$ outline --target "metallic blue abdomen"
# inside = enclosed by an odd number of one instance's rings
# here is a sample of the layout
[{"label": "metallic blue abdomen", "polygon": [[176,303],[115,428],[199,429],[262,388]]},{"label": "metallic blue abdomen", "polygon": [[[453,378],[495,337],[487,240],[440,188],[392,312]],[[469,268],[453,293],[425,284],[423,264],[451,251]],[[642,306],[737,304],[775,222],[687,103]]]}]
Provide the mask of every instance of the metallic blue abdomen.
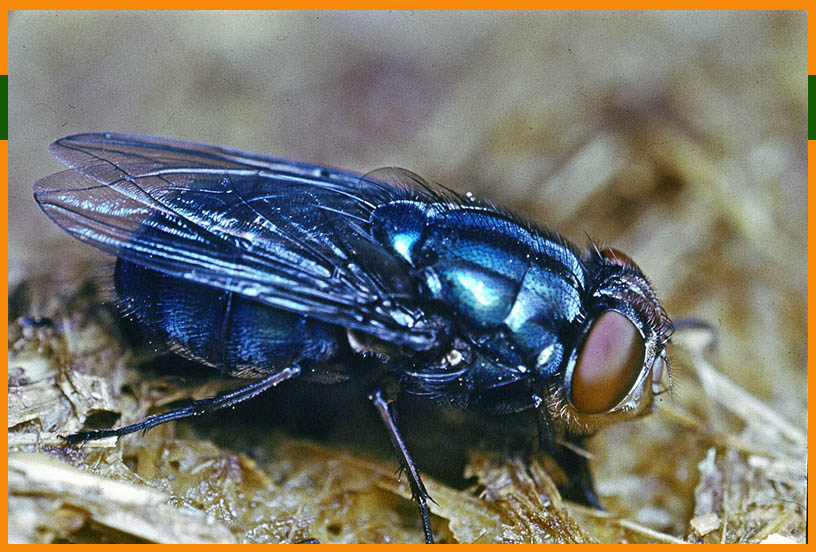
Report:
[{"label": "metallic blue abdomen", "polygon": [[165,347],[184,357],[215,368],[231,375],[241,377],[257,377],[270,374],[303,361],[319,362],[329,357],[337,347],[338,329],[305,316],[269,307],[231,292],[208,286],[192,283],[119,259],[117,263],[114,278],[117,294],[125,311],[138,320],[158,346]]}]

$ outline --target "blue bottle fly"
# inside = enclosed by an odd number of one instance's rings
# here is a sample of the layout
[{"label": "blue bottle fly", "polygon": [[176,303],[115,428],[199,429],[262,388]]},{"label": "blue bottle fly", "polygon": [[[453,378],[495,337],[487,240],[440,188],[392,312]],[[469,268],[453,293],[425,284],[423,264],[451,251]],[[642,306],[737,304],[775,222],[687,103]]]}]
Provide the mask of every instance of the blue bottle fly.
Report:
[{"label": "blue bottle fly", "polygon": [[454,192],[401,169],[382,169],[366,175],[201,144],[137,135],[91,133],[65,137],[52,144],[50,151],[70,169],[39,180],[33,194],[45,213],[71,235],[118,258],[113,279],[119,303],[156,341],[178,354],[232,376],[252,379],[248,385],[121,428],[79,433],[66,438],[71,443],[132,433],[164,422],[229,407],[295,377],[328,383],[352,380],[364,386],[390,436],[418,504],[427,542],[432,542],[427,493],[394,420],[394,403],[401,394],[415,394],[490,416],[535,412],[542,446],[572,479],[565,494],[598,507],[586,459],[578,452],[585,438],[603,426],[648,412],[668,362],[665,350],[673,327],[646,278],[632,259],[615,249],[593,247],[583,252],[562,237],[490,204]]}]

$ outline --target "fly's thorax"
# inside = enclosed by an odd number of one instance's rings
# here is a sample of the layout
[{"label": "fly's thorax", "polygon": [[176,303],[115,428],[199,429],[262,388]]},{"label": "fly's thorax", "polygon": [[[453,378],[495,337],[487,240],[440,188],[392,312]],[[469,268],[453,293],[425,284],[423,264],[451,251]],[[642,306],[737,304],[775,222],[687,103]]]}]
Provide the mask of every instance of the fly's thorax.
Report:
[{"label": "fly's thorax", "polygon": [[[441,352],[443,357],[433,370],[435,381],[443,379],[439,374],[466,371],[465,376],[449,380],[475,396],[495,395],[505,397],[494,401],[513,403],[512,410],[530,402],[527,381],[537,378],[554,378],[563,363],[574,324],[581,314],[581,291],[585,283],[585,273],[577,251],[564,240],[523,223],[510,215],[478,205],[427,204],[411,201],[398,201],[377,208],[372,217],[371,232],[375,238],[406,262],[423,298],[446,314],[460,345]],[[505,405],[497,404],[497,410],[506,410]]]},{"label": "fly's thorax", "polygon": [[[580,289],[584,286],[585,275],[578,252],[561,238],[549,235],[502,212],[477,205],[430,204],[405,200],[381,205],[372,214],[371,233],[376,240],[406,262],[422,296],[445,306],[450,316],[466,331],[488,333],[503,327],[513,334],[515,343],[527,357],[534,354],[537,359],[549,345],[546,335],[577,318],[580,308]],[[543,353],[545,358],[554,352],[550,349]]]}]

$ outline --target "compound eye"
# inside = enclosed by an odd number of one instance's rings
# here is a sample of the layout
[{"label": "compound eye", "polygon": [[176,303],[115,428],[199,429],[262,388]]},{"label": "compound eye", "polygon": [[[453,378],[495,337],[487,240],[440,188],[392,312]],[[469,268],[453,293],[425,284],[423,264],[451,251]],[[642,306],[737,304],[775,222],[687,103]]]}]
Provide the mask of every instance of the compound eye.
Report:
[{"label": "compound eye", "polygon": [[625,397],[637,382],[642,370],[645,353],[644,341],[635,325],[625,316],[615,311],[609,310],[600,315],[592,325],[581,349],[573,372],[570,391],[572,402],[576,409],[584,413],[600,413],[610,411]]}]

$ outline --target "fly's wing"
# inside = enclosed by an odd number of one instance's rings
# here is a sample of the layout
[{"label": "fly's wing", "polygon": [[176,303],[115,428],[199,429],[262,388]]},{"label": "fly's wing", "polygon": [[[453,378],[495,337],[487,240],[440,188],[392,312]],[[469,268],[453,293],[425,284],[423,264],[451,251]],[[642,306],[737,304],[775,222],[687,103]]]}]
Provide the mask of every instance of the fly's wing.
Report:
[{"label": "fly's wing", "polygon": [[408,275],[398,260],[372,240],[366,229],[371,211],[384,201],[430,193],[426,190],[411,191],[408,183],[389,184],[377,178],[362,178],[354,173],[182,141],[123,134],[81,134],[60,139],[51,145],[51,152],[71,169],[42,179],[34,187],[34,196],[47,215],[73,236],[117,257],[179,278],[235,292],[265,304],[368,333],[390,342],[420,351],[437,345],[439,329],[429,324],[417,302]]}]

